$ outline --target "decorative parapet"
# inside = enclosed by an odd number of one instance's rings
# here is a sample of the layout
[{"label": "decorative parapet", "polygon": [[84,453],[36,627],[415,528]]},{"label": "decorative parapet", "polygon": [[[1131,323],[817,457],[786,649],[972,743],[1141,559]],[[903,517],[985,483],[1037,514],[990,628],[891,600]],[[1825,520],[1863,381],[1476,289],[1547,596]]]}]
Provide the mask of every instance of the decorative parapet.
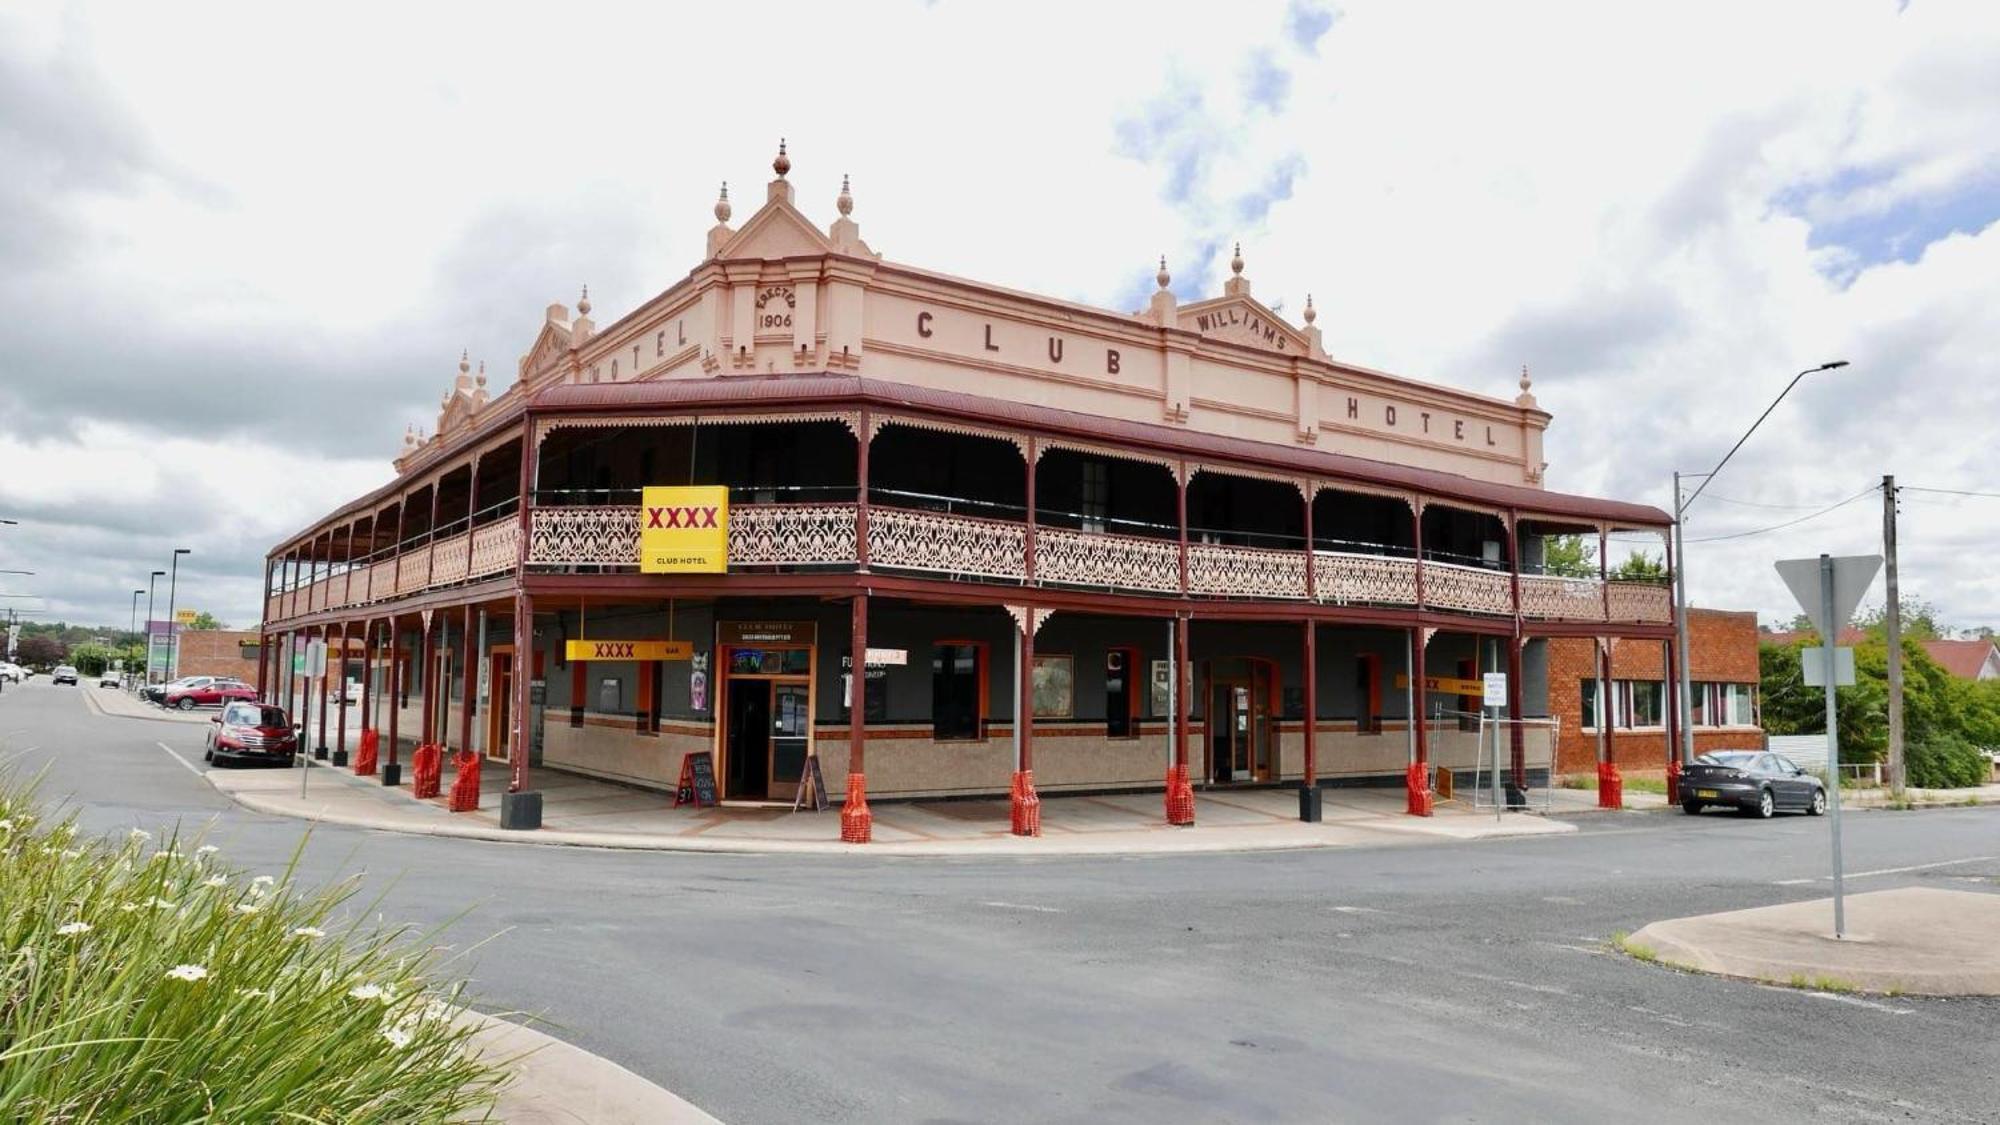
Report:
[{"label": "decorative parapet", "polygon": [[1225,597],[1303,599],[1307,596],[1305,552],[1191,543],[1188,549],[1188,593]]},{"label": "decorative parapet", "polygon": [[1026,526],[1018,523],[895,508],[871,507],[869,519],[869,558],[871,567],[963,574],[1001,580],[1024,581],[1026,577]]},{"label": "decorative parapet", "polygon": [[1339,605],[1362,604],[1414,607],[1417,603],[1416,566],[1413,559],[1339,552],[1317,551],[1315,555],[1315,584],[1319,601]]}]

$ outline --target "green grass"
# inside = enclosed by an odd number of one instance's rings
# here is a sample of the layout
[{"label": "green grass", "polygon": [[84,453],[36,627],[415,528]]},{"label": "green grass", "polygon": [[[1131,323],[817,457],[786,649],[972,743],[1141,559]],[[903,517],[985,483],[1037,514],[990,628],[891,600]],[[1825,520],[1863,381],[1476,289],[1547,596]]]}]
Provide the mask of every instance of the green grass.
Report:
[{"label": "green grass", "polygon": [[321,889],[300,888],[292,876],[250,878],[199,840],[139,833],[111,839],[82,839],[72,818],[49,822],[25,788],[0,777],[0,1120],[25,1123],[286,1121],[388,1123],[479,1120],[489,1112],[503,1070],[471,1051],[461,984],[437,976],[445,966],[433,934],[336,918],[373,912],[341,909],[356,890],[352,882]]},{"label": "green grass", "polygon": [[1611,935],[1611,944],[1615,948],[1637,960],[1648,963],[1660,963],[1660,959],[1656,950],[1644,944],[1633,942],[1627,932],[1620,931]]},{"label": "green grass", "polygon": [[[1664,778],[1627,776],[1621,780],[1625,791],[1642,792],[1664,795],[1667,789]],[[1559,784],[1562,789],[1594,791],[1600,789],[1599,780],[1593,772],[1562,775]]]}]

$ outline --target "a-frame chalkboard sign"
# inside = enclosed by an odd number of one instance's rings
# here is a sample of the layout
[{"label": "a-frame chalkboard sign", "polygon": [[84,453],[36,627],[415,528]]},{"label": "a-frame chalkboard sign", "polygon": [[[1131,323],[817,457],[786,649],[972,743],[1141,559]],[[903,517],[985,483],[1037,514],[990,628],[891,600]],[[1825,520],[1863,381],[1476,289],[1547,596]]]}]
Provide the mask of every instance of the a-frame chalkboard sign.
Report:
[{"label": "a-frame chalkboard sign", "polygon": [[813,811],[825,811],[831,808],[818,756],[814,753],[807,753],[795,797],[793,811],[809,808]]},{"label": "a-frame chalkboard sign", "polygon": [[672,808],[692,804],[698,808],[706,806],[712,807],[720,805],[711,751],[698,751],[685,754]]}]

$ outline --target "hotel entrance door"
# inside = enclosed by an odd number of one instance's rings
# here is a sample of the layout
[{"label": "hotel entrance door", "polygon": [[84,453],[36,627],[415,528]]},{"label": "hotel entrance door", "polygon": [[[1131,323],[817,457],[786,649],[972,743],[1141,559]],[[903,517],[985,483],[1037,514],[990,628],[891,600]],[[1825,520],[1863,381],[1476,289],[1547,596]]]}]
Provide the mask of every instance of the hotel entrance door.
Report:
[{"label": "hotel entrance door", "polygon": [[1210,780],[1220,783],[1270,780],[1274,776],[1270,700],[1270,668],[1259,661],[1218,661],[1211,669],[1206,720],[1210,755]]},{"label": "hotel entrance door", "polygon": [[793,800],[808,750],[810,684],[805,680],[731,678],[728,683],[727,710],[728,792],[739,799]]}]

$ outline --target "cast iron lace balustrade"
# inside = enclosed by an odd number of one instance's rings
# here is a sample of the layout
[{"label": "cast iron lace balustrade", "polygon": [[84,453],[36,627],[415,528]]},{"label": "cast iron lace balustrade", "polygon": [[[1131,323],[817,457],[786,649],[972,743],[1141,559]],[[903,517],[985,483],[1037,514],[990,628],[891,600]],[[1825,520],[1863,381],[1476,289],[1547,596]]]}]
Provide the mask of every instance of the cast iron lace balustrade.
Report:
[{"label": "cast iron lace balustrade", "polygon": [[1603,587],[1596,578],[1522,574],[1520,578],[1521,613],[1524,617],[1553,620],[1588,621],[1602,621],[1604,617]]},{"label": "cast iron lace balustrade", "polygon": [[1459,610],[1465,612],[1512,615],[1511,576],[1505,572],[1426,560],[1424,567],[1424,600],[1428,607]]},{"label": "cast iron lace balustrade", "polygon": [[885,507],[871,507],[869,515],[869,553],[871,566],[1021,581],[1026,577],[1026,527],[1018,523]]},{"label": "cast iron lace balustrade", "polygon": [[757,504],[732,507],[729,514],[728,545],[730,566],[788,566],[853,565],[857,562],[856,539],[857,506],[850,504]]},{"label": "cast iron lace balustrade", "polygon": [[432,547],[428,544],[405,552],[399,560],[399,572],[396,584],[396,594],[400,596],[416,592],[423,589],[428,574]]},{"label": "cast iron lace balustrade", "polygon": [[564,506],[535,509],[531,514],[528,563],[538,565],[573,566],[577,565],[637,567],[640,517],[637,505]]},{"label": "cast iron lace balustrade", "polygon": [[1188,593],[1229,597],[1305,599],[1306,595],[1305,552],[1207,544],[1190,544],[1188,552]]},{"label": "cast iron lace balustrade", "polygon": [[1615,622],[1633,622],[1653,624],[1666,624],[1672,621],[1669,591],[1667,586],[1655,583],[1612,581],[1609,588],[1611,620]]},{"label": "cast iron lace balustrade", "polygon": [[434,546],[434,562],[430,585],[436,586],[462,581],[467,577],[469,569],[469,534],[462,532],[437,542]]},{"label": "cast iron lace balustrade", "polygon": [[515,565],[519,540],[519,525],[513,518],[507,518],[477,528],[472,533],[469,577],[476,578],[513,569]]},{"label": "cast iron lace balustrade", "polygon": [[1036,578],[1041,583],[1077,585],[1176,593],[1180,592],[1179,549],[1176,541],[1039,527],[1036,536]]},{"label": "cast iron lace balustrade", "polygon": [[1315,559],[1315,587],[1320,600],[1338,605],[1359,604],[1416,606],[1416,567],[1413,559],[1339,552],[1317,551]]}]

